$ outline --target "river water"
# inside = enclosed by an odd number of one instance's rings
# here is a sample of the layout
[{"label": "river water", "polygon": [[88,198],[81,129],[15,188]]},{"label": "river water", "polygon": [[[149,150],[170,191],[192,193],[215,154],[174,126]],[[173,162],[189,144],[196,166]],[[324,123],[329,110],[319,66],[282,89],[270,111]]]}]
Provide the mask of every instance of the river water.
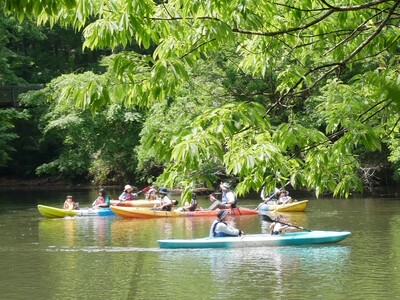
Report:
[{"label": "river water", "polygon": [[[307,211],[303,213],[287,213],[288,221],[308,229],[352,231],[352,235],[340,243],[326,245],[232,249],[166,250],[158,248],[157,239],[202,237],[207,235],[213,218],[185,218],[140,220],[115,217],[81,217],[61,219],[46,219],[39,214],[35,205],[42,204],[61,207],[67,192],[58,190],[38,191],[33,190],[11,191],[2,190],[0,197],[0,299],[383,299],[400,299],[400,199],[366,198],[346,199],[310,199]],[[232,221],[246,233],[262,233],[267,224],[257,216],[238,216]],[[81,207],[89,206],[96,196],[96,191],[74,191],[74,198],[80,202]],[[261,201],[256,198],[238,200],[241,206],[254,208]],[[200,198],[200,205],[206,208],[210,203],[206,198]],[[119,194],[115,190],[114,198]]]}]

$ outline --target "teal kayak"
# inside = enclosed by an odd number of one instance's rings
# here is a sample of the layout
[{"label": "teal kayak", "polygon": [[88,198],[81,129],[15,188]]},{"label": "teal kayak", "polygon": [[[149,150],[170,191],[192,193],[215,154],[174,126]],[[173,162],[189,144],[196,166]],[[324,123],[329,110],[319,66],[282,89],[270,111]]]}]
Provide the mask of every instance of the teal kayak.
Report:
[{"label": "teal kayak", "polygon": [[277,235],[263,234],[255,234],[236,237],[210,237],[194,239],[172,239],[158,240],[159,247],[172,249],[179,248],[235,248],[252,247],[275,246],[307,245],[312,244],[334,243],[339,242],[352,234],[347,231],[311,231],[309,232],[295,232]]}]

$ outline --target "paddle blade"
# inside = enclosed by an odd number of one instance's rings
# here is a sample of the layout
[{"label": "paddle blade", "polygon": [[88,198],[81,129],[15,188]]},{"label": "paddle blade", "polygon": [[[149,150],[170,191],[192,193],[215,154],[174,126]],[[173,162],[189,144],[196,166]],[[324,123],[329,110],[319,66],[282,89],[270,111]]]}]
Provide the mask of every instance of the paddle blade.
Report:
[{"label": "paddle blade", "polygon": [[275,222],[275,220],[274,220],[265,212],[259,211],[259,215],[261,215],[263,219],[263,220],[273,223],[271,222]]},{"label": "paddle blade", "polygon": [[138,193],[138,194],[143,192],[144,193],[145,193],[149,190],[151,189],[152,185],[150,185],[144,188],[139,192]]}]

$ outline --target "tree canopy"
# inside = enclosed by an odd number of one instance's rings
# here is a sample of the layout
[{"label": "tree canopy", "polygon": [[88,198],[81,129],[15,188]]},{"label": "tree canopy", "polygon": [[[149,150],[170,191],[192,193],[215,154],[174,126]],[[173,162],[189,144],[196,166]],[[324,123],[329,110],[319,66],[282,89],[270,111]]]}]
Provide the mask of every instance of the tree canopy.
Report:
[{"label": "tree canopy", "polygon": [[[243,195],[252,189],[257,190],[266,185],[268,190],[289,180],[294,187],[304,187],[315,190],[317,195],[329,191],[341,196],[348,196],[350,191],[362,189],[361,179],[358,173],[361,167],[360,153],[382,150],[383,145],[391,150],[390,159],[394,165],[399,165],[400,155],[397,151],[400,96],[398,69],[399,9],[400,1],[379,0],[373,1],[316,1],[308,0],[248,1],[244,0],[222,1],[82,0],[0,0],[6,13],[12,14],[21,21],[26,18],[34,19],[39,24],[70,26],[83,32],[83,49],[109,49],[113,51],[106,74],[87,77],[64,88],[59,97],[72,100],[78,107],[95,109],[111,103],[151,108],[158,103],[180,103],[184,87],[189,90],[195,69],[219,57],[221,61],[209,64],[223,69],[223,78],[210,77],[204,84],[206,97],[215,99],[210,105],[194,115],[195,119],[179,131],[167,136],[153,134],[147,138],[152,142],[142,146],[152,149],[166,167],[161,179],[171,186],[182,184],[186,190],[201,182],[210,184],[208,176],[194,176],[197,169],[211,162],[221,165],[226,174],[238,179],[237,192]],[[218,83],[220,88],[208,89]]]}]

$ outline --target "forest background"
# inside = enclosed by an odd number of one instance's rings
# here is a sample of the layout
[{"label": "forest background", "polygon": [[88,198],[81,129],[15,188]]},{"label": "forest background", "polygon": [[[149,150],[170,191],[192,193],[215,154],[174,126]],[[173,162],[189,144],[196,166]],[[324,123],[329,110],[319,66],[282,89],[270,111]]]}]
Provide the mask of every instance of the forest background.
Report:
[{"label": "forest background", "polygon": [[162,186],[183,188],[184,194],[196,187],[217,187],[221,180],[232,182],[240,196],[266,187],[267,192],[290,182],[292,188],[312,191],[317,196],[324,194],[347,197],[353,192],[371,192],[383,187],[396,187],[400,177],[399,126],[400,117],[399,56],[399,1],[261,1],[256,4],[246,1],[94,1],[82,0],[0,1],[0,87],[3,101],[11,87],[23,87],[31,91],[19,95],[18,107],[2,107],[0,111],[0,171],[2,176],[21,179],[44,178],[48,181],[99,185],[133,183],[139,186],[152,183]]}]

